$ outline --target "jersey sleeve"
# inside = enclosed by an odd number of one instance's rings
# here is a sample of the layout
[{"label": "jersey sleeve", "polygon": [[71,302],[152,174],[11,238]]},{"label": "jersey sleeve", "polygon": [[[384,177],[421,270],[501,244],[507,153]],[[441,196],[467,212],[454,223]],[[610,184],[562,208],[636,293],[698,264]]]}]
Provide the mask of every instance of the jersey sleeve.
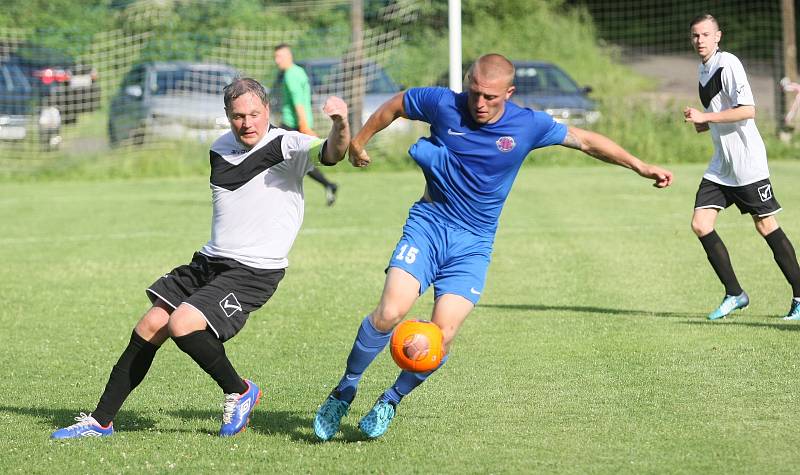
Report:
[{"label": "jersey sleeve", "polygon": [[549,146],[562,144],[566,136],[568,128],[567,126],[554,120],[549,114],[537,111],[532,111],[532,125],[531,129],[536,135],[532,149],[541,148]]},{"label": "jersey sleeve", "polygon": [[437,113],[439,104],[443,96],[447,93],[449,93],[449,89],[438,87],[419,87],[417,88],[411,88],[405,91],[403,99],[404,108],[406,116],[410,119],[423,121],[430,124],[435,120]]},{"label": "jersey sleeve", "polygon": [[315,164],[320,164],[325,140],[315,137],[300,133],[295,132],[285,134],[281,144],[284,160],[291,163],[301,174],[305,174],[312,170]]},{"label": "jersey sleeve", "polygon": [[738,106],[747,105],[755,105],[753,94],[743,66],[737,58],[731,57],[728,67],[724,67],[722,75],[722,87],[726,95],[731,99],[731,103]]}]

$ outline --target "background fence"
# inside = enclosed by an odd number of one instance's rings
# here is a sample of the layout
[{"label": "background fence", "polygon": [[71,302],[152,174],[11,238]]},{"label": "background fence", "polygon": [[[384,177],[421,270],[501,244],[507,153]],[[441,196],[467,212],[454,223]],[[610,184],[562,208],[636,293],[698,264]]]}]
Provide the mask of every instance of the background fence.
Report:
[{"label": "background fence", "polygon": [[[350,1],[326,0],[295,2],[195,0],[117,0],[109,6],[99,2],[77,19],[57,27],[44,16],[39,24],[29,18],[0,18],[0,131],[0,162],[5,170],[58,167],[88,157],[121,157],[167,146],[169,150],[201,150],[227,126],[218,89],[233,74],[251,76],[270,87],[279,74],[272,60],[273,46],[283,42],[292,44],[296,60],[336,58],[350,64],[354,51]],[[717,15],[725,32],[722,44],[742,58],[749,72],[767,75],[776,86],[782,73],[780,4],[776,1],[596,0],[505,0],[496,2],[462,1],[465,62],[484,52],[500,51],[515,59],[542,59],[557,62],[583,84],[591,84],[605,119],[614,118],[614,104],[640,86],[620,64],[645,56],[655,58],[679,57],[695,62],[688,38],[688,21],[705,10]],[[447,74],[447,2],[443,0],[367,0],[363,2],[364,17],[362,57],[366,65],[356,71],[333,67],[325,77],[328,89],[355,103],[348,81],[371,82],[385,73],[397,87],[434,84]],[[164,91],[178,91],[185,100],[169,102],[155,100]],[[24,3],[12,0],[7,15],[25,13]],[[319,134],[328,130],[322,119],[315,125]],[[694,67],[678,73],[690,78],[696,74]],[[365,113],[376,106],[365,102]]]}]

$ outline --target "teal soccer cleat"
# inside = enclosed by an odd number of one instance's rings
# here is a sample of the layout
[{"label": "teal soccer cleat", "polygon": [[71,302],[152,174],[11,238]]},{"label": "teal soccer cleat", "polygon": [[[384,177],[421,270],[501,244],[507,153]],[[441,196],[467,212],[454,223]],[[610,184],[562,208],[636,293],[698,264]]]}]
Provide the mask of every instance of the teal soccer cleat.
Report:
[{"label": "teal soccer cleat", "polygon": [[360,430],[368,437],[372,439],[382,436],[387,430],[396,413],[396,409],[395,405],[389,402],[379,399],[368,413],[363,417],[359,423]]},{"label": "teal soccer cleat", "polygon": [[348,402],[338,399],[331,393],[320,407],[315,416],[313,424],[315,433],[318,438],[323,441],[329,441],[339,430],[341,418],[348,414],[350,405]]},{"label": "teal soccer cleat", "polygon": [[791,305],[790,309],[787,315],[783,317],[783,320],[791,321],[796,320],[800,320],[800,301],[793,299]]},{"label": "teal soccer cleat", "polygon": [[740,295],[736,296],[730,295],[725,295],[719,307],[708,315],[708,320],[717,320],[723,318],[735,310],[746,308],[749,304],[749,296],[743,291]]},{"label": "teal soccer cleat", "polygon": [[70,426],[58,430],[52,433],[51,439],[64,439],[90,437],[102,437],[112,435],[114,431],[112,423],[109,423],[107,427],[102,426],[90,415],[81,412],[79,416],[75,417],[76,423]]}]

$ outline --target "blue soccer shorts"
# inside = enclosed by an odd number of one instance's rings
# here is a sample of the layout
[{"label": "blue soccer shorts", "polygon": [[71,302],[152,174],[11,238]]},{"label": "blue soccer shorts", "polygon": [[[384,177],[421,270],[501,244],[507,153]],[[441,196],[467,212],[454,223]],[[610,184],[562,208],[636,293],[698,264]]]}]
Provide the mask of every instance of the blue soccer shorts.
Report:
[{"label": "blue soccer shorts", "polygon": [[388,267],[396,267],[404,270],[416,278],[420,284],[420,296],[424,293],[430,285],[434,286],[434,297],[437,298],[444,294],[453,294],[462,296],[476,305],[484,287],[493,245],[493,237],[480,236],[455,225],[448,224],[413,207],[403,229],[403,235],[392,253]]}]

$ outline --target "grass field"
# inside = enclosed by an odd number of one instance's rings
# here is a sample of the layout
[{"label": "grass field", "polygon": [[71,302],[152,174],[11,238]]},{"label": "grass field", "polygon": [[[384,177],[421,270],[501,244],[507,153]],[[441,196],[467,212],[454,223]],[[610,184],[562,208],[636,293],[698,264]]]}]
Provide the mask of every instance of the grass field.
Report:
[{"label": "grass field", "polygon": [[[228,345],[227,352],[242,375],[260,383],[267,391],[246,432],[232,439],[218,439],[221,394],[215,384],[169,341],[161,349],[147,379],[130,398],[114,423],[118,432],[112,438],[61,442],[47,440],[52,429],[69,424],[78,411],[92,411],[110,370],[147,303],[143,289],[163,273],[184,262],[209,238],[209,186],[204,178],[87,182],[3,183],[0,189],[0,300],[0,332],[3,348],[0,366],[0,473],[234,472],[249,473],[767,473],[796,471],[800,463],[798,393],[798,324],[775,318],[788,310],[790,290],[749,220],[731,209],[720,217],[718,230],[727,243],[742,284],[753,299],[750,309],[711,324],[704,317],[719,301],[723,292],[688,224],[702,165],[676,165],[676,186],[659,191],[626,170],[600,165],[525,168],[504,212],[484,297],[461,331],[447,365],[403,402],[387,436],[374,442],[362,439],[355,425],[398,371],[384,352],[368,370],[341,434],[327,444],[316,443],[311,426],[314,411],[339,377],[360,319],[377,303],[384,269],[411,202],[421,194],[421,172],[351,173],[331,174],[342,184],[339,203],[325,209],[321,187],[307,182],[307,219],[290,257],[292,263],[276,295]],[[795,246],[800,243],[800,187],[800,163],[772,163],[776,196],[786,208],[779,218]],[[426,317],[432,307],[430,292],[422,297],[410,316]]]}]

